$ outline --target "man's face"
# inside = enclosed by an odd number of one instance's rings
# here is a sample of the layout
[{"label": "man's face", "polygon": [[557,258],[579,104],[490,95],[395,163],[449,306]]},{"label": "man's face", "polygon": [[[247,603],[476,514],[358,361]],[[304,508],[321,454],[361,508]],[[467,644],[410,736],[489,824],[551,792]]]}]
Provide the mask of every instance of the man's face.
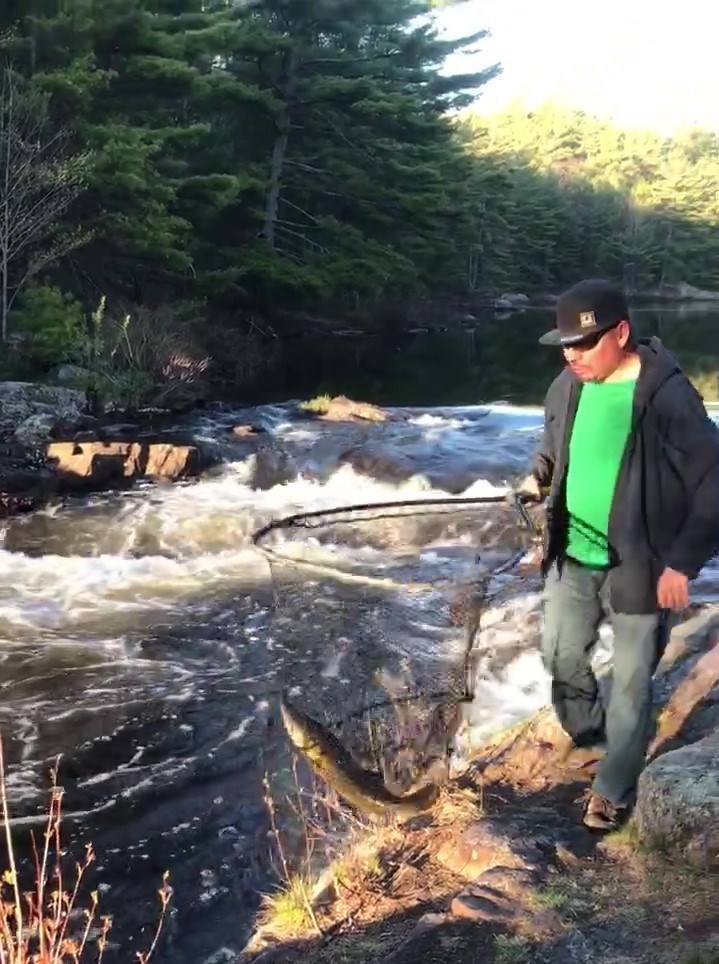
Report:
[{"label": "man's face", "polygon": [[575,345],[563,347],[564,358],[576,377],[585,382],[602,382],[614,373],[626,357],[626,347],[630,333],[629,324],[623,320],[616,327]]}]

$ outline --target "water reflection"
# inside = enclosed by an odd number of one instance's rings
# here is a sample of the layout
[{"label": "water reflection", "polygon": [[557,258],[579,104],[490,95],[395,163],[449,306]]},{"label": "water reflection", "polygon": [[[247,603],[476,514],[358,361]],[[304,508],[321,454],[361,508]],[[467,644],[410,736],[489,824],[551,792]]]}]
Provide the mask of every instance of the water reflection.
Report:
[{"label": "water reflection", "polygon": [[[258,383],[246,386],[243,392],[247,401],[277,401],[292,397],[342,393],[384,404],[403,405],[459,405],[502,400],[521,405],[541,405],[547,386],[562,366],[559,351],[538,346],[537,339],[553,322],[552,311],[535,309],[503,316],[487,315],[472,329],[430,332],[385,331],[379,334],[330,338],[307,338],[284,346],[272,371],[264,373]],[[633,320],[640,336],[657,335],[676,356],[707,401],[719,401],[719,303],[670,306],[639,305],[633,308]]]}]

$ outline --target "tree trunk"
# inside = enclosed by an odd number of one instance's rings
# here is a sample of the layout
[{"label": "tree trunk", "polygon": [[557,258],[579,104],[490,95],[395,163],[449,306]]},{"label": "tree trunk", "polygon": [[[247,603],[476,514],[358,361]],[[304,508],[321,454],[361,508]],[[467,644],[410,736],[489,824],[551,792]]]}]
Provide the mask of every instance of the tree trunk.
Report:
[{"label": "tree trunk", "polygon": [[2,274],[2,284],[0,296],[0,342],[4,345],[7,341],[8,328],[9,296],[8,272],[9,268],[9,201],[11,158],[10,134],[13,126],[13,92],[8,71],[4,69],[2,77],[2,88],[0,92],[0,148],[0,158],[2,162],[2,206],[0,210],[0,270]]},{"label": "tree trunk", "polygon": [[297,59],[297,51],[294,46],[286,59],[282,86],[283,106],[276,123],[277,131],[273,147],[271,162],[270,178],[265,207],[265,218],[262,235],[271,247],[275,248],[275,232],[285,163],[286,159],[291,119],[292,100],[295,87]]},{"label": "tree trunk", "polygon": [[54,263],[84,241],[79,234],[52,235],[66,210],[83,189],[86,175],[86,157],[79,155],[72,157],[65,153],[70,132],[66,129],[50,132],[48,98],[38,87],[16,80],[11,67],[0,68],[0,275],[0,340],[5,344],[8,336],[8,317],[16,297],[25,284],[43,268]]},{"label": "tree trunk", "polygon": [[7,258],[3,249],[2,263],[0,270],[2,273],[2,291],[0,296],[1,300],[0,304],[1,320],[0,340],[3,345],[7,342],[8,327],[7,323],[9,306],[8,305],[8,271]]}]

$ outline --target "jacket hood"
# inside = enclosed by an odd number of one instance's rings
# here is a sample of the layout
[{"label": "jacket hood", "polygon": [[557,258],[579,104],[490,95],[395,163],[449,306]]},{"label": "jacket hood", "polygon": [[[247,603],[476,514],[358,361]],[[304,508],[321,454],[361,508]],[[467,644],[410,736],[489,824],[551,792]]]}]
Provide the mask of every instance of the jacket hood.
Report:
[{"label": "jacket hood", "polygon": [[681,374],[681,368],[677,360],[671,352],[666,349],[658,337],[653,336],[642,340],[638,343],[637,350],[642,362],[642,370],[638,381],[637,392],[642,402],[646,404],[661,386],[671,378]]},{"label": "jacket hood", "polygon": [[[658,337],[652,336],[637,343],[637,350],[642,362],[641,372],[638,381],[638,394],[646,403],[664,383],[671,378],[682,373],[681,367],[672,353],[666,348]],[[567,365],[555,381],[581,386],[581,382]]]}]

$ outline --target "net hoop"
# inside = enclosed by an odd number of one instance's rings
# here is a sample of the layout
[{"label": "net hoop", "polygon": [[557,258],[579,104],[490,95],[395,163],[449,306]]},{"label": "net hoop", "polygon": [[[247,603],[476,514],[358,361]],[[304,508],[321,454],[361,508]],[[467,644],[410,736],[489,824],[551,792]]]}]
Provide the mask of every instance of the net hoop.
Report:
[{"label": "net hoop", "polygon": [[[366,503],[297,513],[271,521],[256,530],[251,537],[252,544],[267,560],[271,568],[273,562],[284,562],[305,570],[329,576],[340,581],[389,589],[400,588],[400,584],[392,578],[345,572],[333,566],[285,555],[275,549],[261,544],[271,533],[281,529],[317,528],[350,513],[374,511],[381,512],[383,518],[396,518],[406,514],[421,515],[421,509],[434,510],[444,507],[449,512],[458,509],[466,509],[475,506],[502,505],[514,508],[518,517],[518,529],[526,531],[531,535],[536,535],[536,529],[524,506],[515,495],[485,495],[487,496],[434,498]],[[507,560],[485,574],[490,578],[512,570],[526,553],[526,549],[520,549]],[[405,581],[401,585],[402,591],[427,591],[437,587],[435,582]],[[392,512],[400,509],[410,509],[412,513]],[[358,524],[368,519],[357,519]]]},{"label": "net hoop", "polygon": [[[539,534],[535,523],[515,493],[511,493],[469,497],[441,497],[365,503],[295,513],[272,520],[258,528],[251,536],[252,544],[265,558],[272,573],[274,563],[282,563],[342,582],[405,592],[417,592],[437,590],[438,582],[398,581],[389,577],[374,577],[370,575],[346,572],[334,566],[286,555],[274,548],[262,544],[267,537],[279,530],[312,530],[342,519],[351,513],[374,512],[379,513],[378,518],[395,518],[407,515],[431,514],[441,508],[449,512],[483,506],[503,506],[517,513],[517,528],[531,538]],[[471,702],[475,696],[469,661],[479,627],[479,620],[471,632],[467,632],[463,657],[464,693],[458,693],[448,689],[412,692],[399,696],[373,701],[328,722],[331,727],[340,728],[349,721],[360,718],[368,712],[402,703],[412,703],[420,699],[438,699],[451,698],[460,702]],[[473,583],[487,602],[490,583],[494,578],[512,571],[526,554],[526,547],[514,552],[503,562],[482,572]],[[346,519],[347,524],[367,522],[369,518],[360,516],[356,519]],[[477,550],[476,561],[480,561],[481,553]]]}]

